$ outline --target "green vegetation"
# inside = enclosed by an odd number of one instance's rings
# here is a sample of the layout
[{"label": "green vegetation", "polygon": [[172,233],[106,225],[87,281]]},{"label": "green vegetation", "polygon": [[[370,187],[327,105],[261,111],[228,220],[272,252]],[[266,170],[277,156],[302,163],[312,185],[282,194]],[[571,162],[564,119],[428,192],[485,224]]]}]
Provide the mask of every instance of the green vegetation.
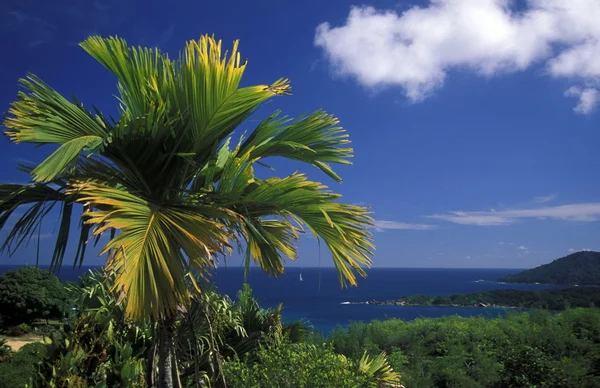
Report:
[{"label": "green vegetation", "polygon": [[31,387],[34,380],[35,380],[39,365],[43,362],[46,349],[44,344],[40,343],[25,344],[18,352],[13,352],[7,357],[0,361],[0,388],[22,388],[27,386]]},{"label": "green vegetation", "polygon": [[[123,292],[124,314],[142,327],[151,322],[156,333],[151,337],[158,361],[158,385],[170,387],[179,385],[175,338],[180,310],[198,302],[198,316],[206,316],[208,307],[196,291],[196,278],[211,270],[220,257],[245,248],[246,269],[252,260],[263,270],[275,276],[284,272],[284,258],[297,259],[296,240],[307,229],[330,249],[342,285],[357,283],[357,275],[365,275],[374,248],[368,227],[373,223],[367,207],[345,204],[322,183],[309,180],[305,174],[265,177],[254,170],[269,164],[269,158],[278,157],[313,166],[337,182],[343,181],[332,165],[349,164],[353,153],[348,136],[336,117],[319,110],[295,120],[274,112],[247,131],[238,129],[267,99],[292,93],[288,79],[278,79],[273,84],[239,87],[248,62],[241,60],[237,40],[229,53],[213,37],[203,36],[197,41],[189,41],[175,60],[155,48],[132,47],[120,38],[89,37],[79,46],[115,76],[118,82],[119,115],[113,120],[98,109],[88,110],[78,100],[68,100],[33,74],[19,81],[23,89],[8,109],[5,134],[15,143],[52,147],[52,153],[39,164],[21,168],[31,176],[28,184],[0,184],[0,228],[5,228],[11,215],[16,218],[2,247],[11,254],[23,243],[38,237],[43,219],[57,215],[58,232],[50,266],[56,270],[62,264],[72,226],[80,226],[74,265],[81,265],[90,237],[107,242],[100,254],[108,254],[107,268],[114,273],[115,287]],[[218,344],[212,329],[209,349]],[[211,365],[218,367],[220,362],[212,351]]]},{"label": "green vegetation", "polygon": [[[285,324],[281,320],[281,308],[261,309],[248,286],[244,286],[233,300],[209,289],[194,290],[189,302],[179,310],[174,326],[174,364],[183,387],[237,387],[264,386],[265,374],[274,382],[268,386],[295,387],[338,387],[339,378],[347,381],[348,387],[383,387],[385,383],[398,381],[398,376],[390,367],[383,353],[372,357],[363,355],[354,361],[335,353],[330,345],[308,343],[313,329],[302,320]],[[27,350],[33,348],[28,345],[18,352],[6,351],[0,362],[0,371],[12,369],[6,375],[0,374],[0,387],[23,387],[25,382],[41,387],[145,387],[158,385],[155,372],[158,368],[158,349],[155,339],[163,328],[155,322],[149,320],[141,323],[127,318],[126,311],[126,296],[114,292],[115,274],[96,272],[89,275],[77,286],[69,284],[69,291],[78,309],[66,321],[62,328],[52,332],[45,338],[43,344],[35,344],[35,357]],[[302,364],[302,372],[291,378],[289,372]],[[13,368],[23,363],[28,363],[21,368]]]},{"label": "green vegetation", "polygon": [[[453,387],[457,388],[544,387],[600,387],[600,308],[572,308],[557,314],[539,310],[526,313],[509,312],[508,318],[452,317],[406,321],[395,319],[365,323],[351,323],[348,328],[338,328],[326,339],[312,331],[311,327],[302,321],[284,324],[281,319],[281,308],[262,309],[246,285],[233,300],[208,288],[197,290],[190,286],[191,300],[179,310],[174,325],[174,360],[182,387],[202,387],[261,388],[265,386],[287,388],[375,388],[394,387],[401,381],[408,388]],[[125,295],[114,292],[115,274],[98,272],[87,276],[81,284],[68,286],[69,293],[78,309],[66,319],[63,327],[50,333],[42,343],[26,345],[16,353],[0,346],[0,388],[22,387],[28,383],[41,387],[148,387],[157,385],[158,351],[155,339],[162,327],[150,320],[141,323],[127,318]],[[568,290],[579,292],[585,288]]]},{"label": "green vegetation", "polygon": [[51,272],[33,267],[24,267],[8,272],[0,276],[0,322],[5,326],[17,325],[32,322],[39,319],[61,319],[68,309],[67,293],[62,282]]},{"label": "green vegetation", "polygon": [[504,307],[528,309],[545,309],[559,311],[577,307],[593,307],[600,306],[600,287],[582,287],[578,288],[570,288],[546,290],[495,290],[483,292],[442,296],[418,295],[403,297],[393,301],[369,301],[369,304],[380,305],[393,305],[404,306],[408,305],[433,306],[462,306],[485,307]]},{"label": "green vegetation", "polygon": [[7,345],[7,341],[6,338],[4,338],[0,337],[0,363],[9,359],[11,354],[11,350],[10,346]]},{"label": "green vegetation", "polygon": [[480,317],[464,318],[456,316],[432,319],[419,319],[408,322],[396,319],[366,323],[351,323],[348,329],[339,328],[330,335],[329,340],[336,351],[352,359],[360,357],[365,350],[373,356],[384,350],[393,369],[402,372],[402,383],[408,388],[435,388],[440,387],[473,388],[484,387],[497,388],[554,387],[590,388],[600,386],[600,309],[572,309],[554,315],[546,311],[537,311],[529,313],[512,313],[506,318],[491,319]]},{"label": "green vegetation", "polygon": [[589,285],[600,285],[600,252],[588,251],[582,251],[574,253],[562,258],[557,259],[550,263],[515,274],[508,275],[499,279],[499,281],[510,283],[540,283],[547,284],[578,285],[582,286]]},{"label": "green vegetation", "polygon": [[358,373],[357,365],[346,358],[335,353],[331,347],[321,345],[317,346],[307,343],[287,344],[264,348],[258,350],[256,363],[248,363],[236,359],[226,364],[225,371],[230,388],[264,388],[267,381],[269,387],[277,388],[290,387],[326,387],[353,388],[368,387],[369,380],[366,374]]}]

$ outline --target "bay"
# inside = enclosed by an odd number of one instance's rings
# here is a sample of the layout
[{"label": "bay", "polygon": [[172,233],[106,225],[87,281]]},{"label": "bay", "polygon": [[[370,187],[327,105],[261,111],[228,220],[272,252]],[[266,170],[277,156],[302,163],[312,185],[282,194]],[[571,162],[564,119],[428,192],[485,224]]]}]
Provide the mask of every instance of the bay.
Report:
[{"label": "bay", "polygon": [[[420,317],[439,317],[447,315],[473,316],[482,315],[494,317],[505,315],[505,310],[498,308],[452,307],[386,306],[380,306],[360,304],[345,304],[345,302],[362,302],[372,300],[392,300],[404,296],[419,294],[436,295],[445,295],[503,289],[542,289],[551,287],[547,285],[523,284],[503,284],[495,281],[506,274],[519,272],[519,269],[454,269],[410,268],[374,268],[369,270],[367,278],[358,278],[358,286],[354,287],[341,288],[336,271],[332,268],[310,268],[288,267],[285,274],[276,278],[267,275],[256,268],[252,268],[247,279],[253,290],[255,295],[264,307],[275,307],[283,303],[283,320],[307,319],[320,331],[327,333],[338,325],[346,326],[350,321],[370,321],[375,319],[398,318],[410,320]],[[226,293],[233,298],[244,282],[244,272],[242,267],[220,267],[212,276],[212,280],[220,292]],[[69,267],[63,267],[58,275],[62,280],[75,281],[92,267],[73,269]],[[17,266],[0,266],[0,273],[17,268]]]}]

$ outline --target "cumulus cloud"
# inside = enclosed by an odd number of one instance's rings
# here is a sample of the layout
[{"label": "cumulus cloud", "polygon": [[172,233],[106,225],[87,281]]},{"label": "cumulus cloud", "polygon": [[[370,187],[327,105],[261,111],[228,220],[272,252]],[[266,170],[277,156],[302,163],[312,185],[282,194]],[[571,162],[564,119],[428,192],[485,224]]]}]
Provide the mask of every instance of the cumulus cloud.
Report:
[{"label": "cumulus cloud", "polygon": [[391,230],[426,230],[435,229],[436,227],[435,225],[423,224],[415,224],[384,220],[375,220],[373,228],[378,231]]},{"label": "cumulus cloud", "polygon": [[[342,26],[323,23],[316,28],[315,45],[322,48],[334,72],[338,74],[353,77],[361,84],[370,87],[400,86],[410,101],[421,102],[443,85],[449,71],[453,69],[468,69],[484,77],[525,70],[536,64],[545,67],[547,74],[556,77],[567,77],[589,85],[600,82],[600,0],[527,0],[524,9],[516,9],[517,2],[509,0],[431,0],[425,7],[415,6],[401,13],[389,10],[380,10],[367,6],[351,8],[348,18]],[[585,89],[574,89],[568,93],[581,99],[576,112],[589,114],[597,104],[597,90],[589,87]]]},{"label": "cumulus cloud", "polygon": [[564,205],[542,207],[540,208],[518,209],[490,211],[474,211],[470,212],[458,211],[450,212],[446,214],[437,214],[426,216],[427,218],[441,220],[451,222],[456,224],[488,226],[511,224],[523,219],[550,219],[567,221],[591,222],[600,220],[600,203],[580,203]]},{"label": "cumulus cloud", "polygon": [[589,114],[593,112],[596,108],[600,99],[600,94],[597,89],[593,88],[586,88],[584,89],[576,86],[572,86],[565,92],[565,96],[578,98],[579,102],[573,109],[576,113],[583,114]]},{"label": "cumulus cloud", "polygon": [[522,245],[517,248],[520,250],[524,250],[524,251],[528,250],[528,248]]}]

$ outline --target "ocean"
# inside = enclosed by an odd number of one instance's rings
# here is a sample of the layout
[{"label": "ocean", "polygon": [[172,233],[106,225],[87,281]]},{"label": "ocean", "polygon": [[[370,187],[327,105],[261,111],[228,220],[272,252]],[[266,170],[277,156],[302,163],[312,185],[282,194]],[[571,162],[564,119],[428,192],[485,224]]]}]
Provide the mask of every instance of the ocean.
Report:
[{"label": "ocean", "polygon": [[[373,300],[390,300],[405,296],[418,294],[441,295],[486,291],[496,289],[541,289],[550,287],[546,285],[522,284],[504,284],[496,282],[498,278],[506,274],[519,272],[519,269],[430,269],[408,268],[375,268],[368,270],[368,278],[360,279],[357,287],[341,288],[335,270],[331,268],[288,268],[285,274],[277,278],[270,277],[256,268],[251,268],[248,281],[258,299],[263,307],[273,307],[283,303],[283,318],[287,321],[303,318],[309,320],[317,330],[327,333],[339,325],[345,326],[351,321],[370,321],[375,319],[396,318],[410,320],[420,317],[439,317],[447,315],[473,316],[482,315],[495,317],[505,315],[505,310],[496,308],[444,307],[387,306],[343,303]],[[239,267],[220,267],[211,278],[219,291],[234,297],[244,282],[244,270]],[[74,269],[64,267],[57,276],[64,280],[74,281],[91,268]],[[16,268],[15,266],[0,266],[0,273]]]}]

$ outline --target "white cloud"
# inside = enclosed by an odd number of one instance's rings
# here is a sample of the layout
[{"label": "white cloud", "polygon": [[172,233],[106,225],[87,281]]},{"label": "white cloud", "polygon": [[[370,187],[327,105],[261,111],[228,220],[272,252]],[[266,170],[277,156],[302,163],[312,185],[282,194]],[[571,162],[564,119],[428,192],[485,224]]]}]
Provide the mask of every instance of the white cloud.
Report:
[{"label": "white cloud", "polygon": [[556,199],[557,195],[558,194],[549,194],[551,195],[541,196],[536,197],[533,199],[533,203],[543,204],[544,203],[550,202]]},{"label": "white cloud", "polygon": [[[316,28],[315,45],[323,49],[335,73],[355,78],[362,85],[375,88],[399,85],[412,102],[422,101],[443,85],[449,71],[468,69],[479,75],[487,77],[524,70],[536,64],[546,67],[546,73],[554,77],[565,77],[589,84],[600,82],[600,0],[527,0],[525,9],[519,11],[513,7],[517,1],[505,0],[431,0],[426,7],[415,6],[400,14],[390,10],[378,10],[372,7],[352,7],[345,23],[339,27],[323,23]],[[577,111],[583,113],[593,108],[594,95],[589,88],[582,91]]]},{"label": "white cloud", "polygon": [[600,94],[598,90],[594,88],[589,88],[583,89],[576,86],[572,86],[565,92],[565,96],[570,97],[575,97],[579,99],[578,103],[573,109],[576,113],[583,114],[589,114],[593,112],[596,108],[600,100]]},{"label": "white cloud", "polygon": [[435,225],[423,224],[415,224],[383,220],[375,220],[373,228],[378,231],[389,230],[426,230],[435,229],[436,227]]},{"label": "white cloud", "polygon": [[528,250],[528,248],[522,245],[517,248],[520,250],[526,250],[524,251]]},{"label": "white cloud", "polygon": [[441,220],[451,222],[456,224],[488,226],[513,224],[519,220],[532,218],[541,219],[550,219],[566,221],[570,221],[591,222],[600,220],[600,203],[581,203],[537,208],[505,210],[497,211],[478,211],[466,212],[460,211],[450,212],[446,214],[438,214],[426,216],[428,218]]}]

